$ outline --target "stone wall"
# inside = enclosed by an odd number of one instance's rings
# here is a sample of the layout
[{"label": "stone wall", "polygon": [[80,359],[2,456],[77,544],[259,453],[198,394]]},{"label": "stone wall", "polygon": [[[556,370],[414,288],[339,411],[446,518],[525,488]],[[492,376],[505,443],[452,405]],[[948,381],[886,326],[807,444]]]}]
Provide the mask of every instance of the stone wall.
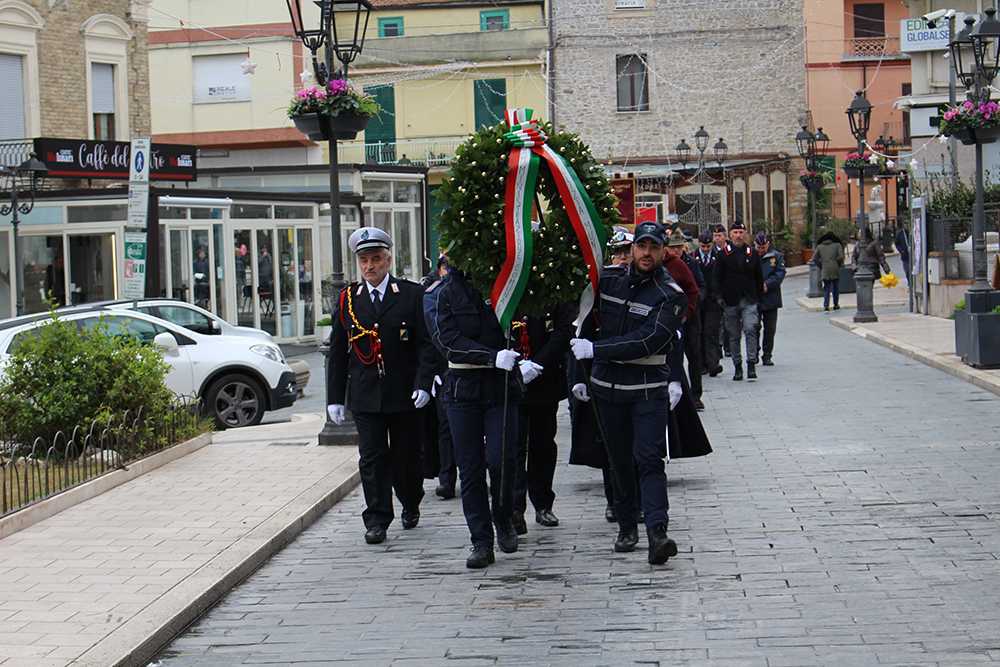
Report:
[{"label": "stone wall", "polygon": [[[554,103],[556,120],[559,127],[580,133],[600,159],[671,155],[682,137],[691,143],[694,132],[703,124],[715,142],[720,136],[726,139],[731,155],[786,152],[795,155],[794,135],[807,109],[802,0],[743,0],[739,2],[646,0],[646,10],[615,10],[615,0],[553,0],[555,34]],[[649,112],[617,112],[616,55],[645,54],[649,65]]]}]

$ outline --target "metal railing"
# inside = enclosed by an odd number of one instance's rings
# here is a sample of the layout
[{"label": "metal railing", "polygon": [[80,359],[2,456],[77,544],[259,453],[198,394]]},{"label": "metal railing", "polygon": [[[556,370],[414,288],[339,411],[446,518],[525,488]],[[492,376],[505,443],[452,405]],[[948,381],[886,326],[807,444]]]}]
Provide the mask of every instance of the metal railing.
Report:
[{"label": "metal railing", "polygon": [[844,60],[878,60],[886,58],[891,59],[902,59],[907,58],[906,54],[900,51],[900,41],[898,37],[878,36],[850,38],[845,40]]},{"label": "metal railing", "polygon": [[454,157],[456,149],[466,139],[456,137],[427,140],[402,140],[391,142],[376,142],[372,143],[350,142],[340,142],[338,157],[341,163],[360,163],[372,165],[411,165],[431,167],[441,167],[448,166]]},{"label": "metal railing", "polygon": [[5,516],[115,470],[125,469],[128,464],[177,444],[208,430],[207,422],[202,418],[196,401],[179,399],[161,419],[148,419],[141,411],[105,421],[94,420],[86,427],[75,427],[69,436],[61,430],[50,439],[36,438],[30,446],[16,441],[10,436],[0,433],[0,516]]}]

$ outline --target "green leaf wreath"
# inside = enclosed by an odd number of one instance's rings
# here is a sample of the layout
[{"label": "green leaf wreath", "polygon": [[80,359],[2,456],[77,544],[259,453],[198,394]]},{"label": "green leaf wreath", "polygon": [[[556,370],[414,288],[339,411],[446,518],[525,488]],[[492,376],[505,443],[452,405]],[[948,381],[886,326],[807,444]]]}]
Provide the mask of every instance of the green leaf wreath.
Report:
[{"label": "green leaf wreath", "polygon": [[[443,209],[439,225],[440,242],[451,264],[463,272],[471,284],[487,299],[506,257],[506,241],[503,217],[509,147],[504,140],[506,126],[501,123],[490,127],[484,126],[457,149],[450,173],[436,194]],[[575,233],[548,169],[540,169],[537,189],[539,200],[548,206],[538,230],[534,232],[534,254],[529,282],[518,310],[522,315],[543,315],[559,304],[577,300],[588,281],[588,274]],[[548,137],[547,143],[567,160],[588,192],[601,218],[600,223],[608,228],[620,222],[617,202],[603,168],[576,134],[556,131],[549,122],[541,126]]]}]

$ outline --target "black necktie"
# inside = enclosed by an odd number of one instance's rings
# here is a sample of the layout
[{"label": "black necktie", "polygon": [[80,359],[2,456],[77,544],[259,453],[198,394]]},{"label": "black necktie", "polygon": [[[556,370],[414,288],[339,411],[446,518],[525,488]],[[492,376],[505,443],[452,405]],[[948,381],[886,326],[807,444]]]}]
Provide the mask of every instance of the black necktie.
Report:
[{"label": "black necktie", "polygon": [[381,305],[382,303],[379,290],[375,290],[372,295],[373,299],[373,305],[377,316],[381,313]]}]

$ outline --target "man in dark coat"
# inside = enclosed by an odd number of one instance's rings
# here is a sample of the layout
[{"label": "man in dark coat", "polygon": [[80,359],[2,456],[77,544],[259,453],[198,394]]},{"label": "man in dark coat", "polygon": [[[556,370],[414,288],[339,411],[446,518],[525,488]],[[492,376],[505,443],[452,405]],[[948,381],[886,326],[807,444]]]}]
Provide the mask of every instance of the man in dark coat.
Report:
[{"label": "man in dark coat", "polygon": [[393,489],[402,506],[402,524],[405,530],[416,527],[420,516],[419,507],[423,492],[420,439],[412,437],[415,430],[419,433],[420,409],[429,403],[435,360],[423,317],[423,289],[418,284],[390,275],[392,240],[386,233],[376,228],[361,228],[351,235],[348,245],[357,256],[362,281],[349,285],[340,292],[333,316],[333,327],[327,365],[327,382],[332,403],[327,407],[331,420],[340,426],[345,420],[345,408],[349,407],[354,416],[359,435],[359,466],[366,507],[362,515],[366,528],[365,541],[372,545],[385,541],[387,528],[394,519],[392,496]]},{"label": "man in dark coat", "polygon": [[773,366],[773,353],[778,315],[778,311],[782,306],[781,286],[786,274],[786,269],[783,254],[776,249],[771,241],[764,232],[759,232],[755,238],[755,249],[760,258],[763,283],[763,292],[759,305],[761,326],[763,331],[763,338],[762,343],[763,351],[762,362],[764,366]]},{"label": "man in dark coat", "polygon": [[722,318],[723,313],[721,296],[718,288],[716,272],[719,253],[714,247],[711,234],[706,230],[699,238],[699,248],[694,255],[694,259],[699,265],[704,278],[705,288],[702,293],[699,314],[701,322],[701,339],[700,344],[703,367],[710,377],[714,377],[723,371],[721,364],[722,354],[720,342]]},{"label": "man in dark coat", "polygon": [[[431,404],[424,408],[425,415],[425,459],[424,474],[426,478],[437,478],[438,483],[434,494],[443,500],[453,499],[456,495],[457,467],[455,462],[453,444],[444,401],[444,393],[441,389],[447,373],[447,359],[435,348],[436,362]],[[440,255],[435,269],[424,277],[421,282],[425,288],[424,305],[424,313],[429,332],[432,339],[434,332],[432,328],[436,320],[434,292],[441,287],[449,269],[446,256]]]},{"label": "man in dark coat", "polygon": [[735,368],[733,381],[743,381],[741,345],[741,335],[746,338],[747,376],[752,380],[757,378],[756,369],[758,346],[757,326],[759,317],[758,305],[763,291],[763,281],[759,259],[753,248],[747,243],[745,226],[740,222],[735,222],[730,229],[731,240],[726,245],[719,259],[717,270],[717,276],[724,305],[725,321],[729,342],[729,349]]},{"label": "man in dark coat", "polygon": [[526,388],[520,407],[518,459],[515,475],[513,521],[516,532],[520,535],[528,533],[524,516],[528,497],[536,511],[535,522],[544,527],[558,527],[559,522],[552,509],[555,498],[553,483],[557,459],[556,433],[558,404],[567,396],[566,371],[565,364],[578,306],[574,303],[565,303],[543,316],[528,316],[515,323],[515,348],[522,356],[519,366]]},{"label": "man in dark coat", "polygon": [[899,253],[902,264],[903,264],[906,282],[909,284],[911,269],[911,263],[910,250],[911,244],[905,222],[901,221],[897,221],[894,239],[894,245]]},{"label": "man in dark coat", "polygon": [[688,299],[688,307],[684,318],[682,342],[688,362],[689,385],[695,405],[700,409],[705,409],[701,399],[703,394],[700,351],[697,347],[697,342],[701,337],[698,309],[701,291],[697,278],[690,269],[690,265],[684,258],[687,243],[682,232],[678,229],[671,233],[667,245],[664,264],[671,276],[682,288]]}]

